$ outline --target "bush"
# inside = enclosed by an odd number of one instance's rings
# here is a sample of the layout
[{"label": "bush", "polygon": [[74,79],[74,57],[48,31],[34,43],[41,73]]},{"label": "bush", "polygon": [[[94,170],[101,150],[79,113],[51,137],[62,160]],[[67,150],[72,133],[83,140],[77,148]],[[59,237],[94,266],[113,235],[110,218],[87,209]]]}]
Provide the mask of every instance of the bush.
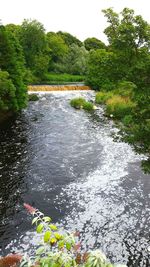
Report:
[{"label": "bush", "polygon": [[78,75],[73,75],[64,73],[62,74],[53,73],[49,73],[45,75],[46,77],[46,83],[53,84],[69,83],[78,82],[83,82],[84,80],[84,76]]},{"label": "bush", "polygon": [[130,115],[133,110],[134,106],[135,108],[135,103],[132,102],[129,98],[125,97],[118,96],[116,95],[106,101],[106,114],[108,115],[112,114],[114,117],[119,119],[125,117],[126,115]]},{"label": "bush", "polygon": [[94,109],[94,105],[90,102],[86,101],[85,99],[80,97],[81,98],[75,98],[70,101],[71,106],[77,109],[82,109],[82,108],[87,111],[92,111]]},{"label": "bush", "polygon": [[[32,214],[34,217],[32,221],[32,224],[36,225],[36,230],[37,234],[40,234],[41,239],[38,245],[38,249],[35,251],[35,255],[31,258],[26,255],[22,258],[20,267],[29,267],[33,266],[44,267],[75,267],[114,267],[106,258],[105,254],[98,250],[86,252],[81,251],[81,243],[78,241],[79,237],[79,232],[72,233],[70,234],[63,229],[59,229],[56,225],[51,223],[51,218],[46,216],[38,210],[29,205],[25,203],[24,206],[30,214]],[[117,267],[127,267],[124,265],[114,265]],[[18,263],[18,257],[16,260]]]},{"label": "bush", "polygon": [[113,96],[113,92],[99,92],[96,94],[95,101],[97,104],[101,104],[106,103],[107,100]]},{"label": "bush", "polygon": [[128,97],[132,98],[134,95],[134,91],[137,87],[134,83],[127,81],[123,81],[119,83],[116,90],[114,90],[114,93],[119,95],[121,96]]},{"label": "bush", "polygon": [[83,105],[83,109],[87,111],[91,111],[95,108],[94,107],[93,103],[89,102],[84,102]]},{"label": "bush", "polygon": [[125,116],[122,120],[122,121],[125,126],[129,126],[133,121],[132,115],[125,115]]},{"label": "bush", "polygon": [[29,94],[29,101],[38,101],[39,99],[38,95],[36,94]]},{"label": "bush", "polygon": [[83,106],[86,102],[86,100],[85,99],[80,97],[81,98],[75,98],[70,101],[71,106],[77,109],[79,109],[83,108]]}]

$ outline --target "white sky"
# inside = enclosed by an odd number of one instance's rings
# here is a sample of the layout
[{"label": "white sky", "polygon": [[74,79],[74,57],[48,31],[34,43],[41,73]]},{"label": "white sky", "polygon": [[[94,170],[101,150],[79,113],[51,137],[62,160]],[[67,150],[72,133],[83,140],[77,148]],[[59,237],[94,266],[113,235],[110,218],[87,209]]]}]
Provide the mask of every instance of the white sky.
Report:
[{"label": "white sky", "polygon": [[71,33],[82,41],[88,37],[97,37],[103,41],[107,40],[102,31],[107,27],[106,20],[101,10],[110,7],[114,7],[114,10],[118,12],[122,10],[125,7],[133,8],[136,14],[142,15],[144,19],[150,22],[150,0],[0,0],[0,19],[4,25],[10,23],[21,24],[24,18],[36,19],[42,23],[47,31],[65,31]]}]

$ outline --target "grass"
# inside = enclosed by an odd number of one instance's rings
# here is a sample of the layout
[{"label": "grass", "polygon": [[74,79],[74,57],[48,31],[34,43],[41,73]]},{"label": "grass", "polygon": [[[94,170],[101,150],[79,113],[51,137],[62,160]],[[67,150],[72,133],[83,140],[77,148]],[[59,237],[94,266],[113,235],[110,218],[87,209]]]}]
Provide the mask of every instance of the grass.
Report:
[{"label": "grass", "polygon": [[38,95],[36,94],[29,94],[28,97],[29,101],[38,101],[39,99]]},{"label": "grass", "polygon": [[114,96],[106,101],[106,113],[109,117],[112,114],[115,118],[120,119],[124,118],[127,114],[128,115],[132,114],[133,108],[135,107],[135,103],[130,100],[131,99],[127,97],[123,97],[118,95],[114,95]]},{"label": "grass", "polygon": [[80,97],[81,98],[75,98],[70,101],[70,105],[75,108],[78,109],[84,108],[83,107],[84,103],[85,105],[86,100],[85,99]]},{"label": "grass", "polygon": [[107,100],[113,96],[113,92],[98,92],[96,95],[95,100],[96,104],[105,104]]},{"label": "grass", "polygon": [[80,75],[73,75],[64,73],[64,74],[63,74],[50,73],[46,74],[46,79],[45,83],[48,84],[60,84],[64,83],[64,84],[68,83],[72,83],[83,82],[85,77]]},{"label": "grass", "polygon": [[92,111],[94,109],[94,105],[90,102],[86,101],[84,98],[78,97],[80,98],[75,98],[70,101],[70,105],[75,108],[78,109],[83,109],[87,111]]},{"label": "grass", "polygon": [[90,102],[87,101],[83,103],[83,109],[87,111],[92,111],[94,109],[94,105]]}]

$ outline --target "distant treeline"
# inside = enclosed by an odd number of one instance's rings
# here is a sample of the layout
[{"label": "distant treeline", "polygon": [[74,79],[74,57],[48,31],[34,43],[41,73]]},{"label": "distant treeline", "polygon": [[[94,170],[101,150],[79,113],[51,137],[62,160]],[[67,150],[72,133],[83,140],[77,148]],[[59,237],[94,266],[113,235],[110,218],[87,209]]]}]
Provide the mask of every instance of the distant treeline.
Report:
[{"label": "distant treeline", "polygon": [[[27,102],[26,84],[43,83],[51,82],[53,76],[49,73],[53,73],[55,78],[57,78],[55,74],[70,74],[70,80],[73,81],[72,75],[76,75],[75,79],[80,80],[79,75],[82,80],[87,71],[87,60],[89,52],[92,48],[97,49],[105,48],[105,44],[96,38],[89,38],[82,42],[80,40],[68,33],[59,31],[58,33],[50,32],[46,33],[42,24],[35,20],[24,20],[21,26],[12,24],[6,25],[7,26],[0,25],[0,111],[6,112],[9,111],[17,111],[25,107]],[[69,75],[64,75],[63,78],[69,81]]]},{"label": "distant treeline", "polygon": [[52,77],[56,77],[56,73],[69,81],[69,75],[77,75],[78,81],[83,78],[86,84],[97,90],[104,92],[111,92],[124,97],[121,104],[117,104],[120,98],[115,98],[118,100],[109,101],[109,105],[120,106],[126,103],[130,104],[130,114],[123,114],[131,117],[125,118],[126,124],[127,139],[132,143],[136,144],[139,151],[143,151],[149,153],[150,147],[150,50],[150,25],[140,16],[135,16],[133,9],[124,8],[120,15],[110,8],[103,11],[108,23],[108,27],[104,31],[108,40],[107,46],[101,41],[95,38],[88,38],[83,42],[68,33],[59,31],[58,33],[50,32],[46,33],[42,24],[35,20],[24,20],[21,26],[12,24],[4,26],[0,24],[0,115],[5,112],[12,111],[17,111],[25,107],[27,103],[26,85],[37,83],[47,83],[52,81]]}]

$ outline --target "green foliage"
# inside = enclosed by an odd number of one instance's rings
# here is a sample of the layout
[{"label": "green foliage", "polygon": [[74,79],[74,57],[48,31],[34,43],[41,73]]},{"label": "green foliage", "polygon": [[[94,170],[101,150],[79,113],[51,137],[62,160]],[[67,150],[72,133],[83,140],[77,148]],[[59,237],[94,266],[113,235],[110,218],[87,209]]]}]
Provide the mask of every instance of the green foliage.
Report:
[{"label": "green foliage", "polygon": [[75,98],[70,101],[70,105],[75,108],[78,109],[82,109],[82,108],[87,111],[91,111],[95,108],[94,107],[93,103],[86,101],[84,98],[80,97],[79,98]]},{"label": "green foliage", "polygon": [[135,107],[135,103],[133,103],[129,98],[125,98],[117,95],[107,100],[106,105],[106,114],[110,116],[111,114],[116,118],[122,118],[127,115],[130,115]]},{"label": "green foliage", "polygon": [[[35,81],[36,82],[38,82],[44,79],[45,75],[45,73],[47,73],[49,65],[49,63],[51,60],[51,58],[49,54],[49,50],[46,37],[45,31],[43,25],[39,22],[35,20],[24,20],[20,28],[18,36],[23,49],[25,60],[26,65],[27,69],[31,71],[32,76],[31,83]],[[31,79],[31,74],[30,77]]]},{"label": "green foliage", "polygon": [[39,98],[37,94],[29,94],[28,98],[30,102],[31,101],[38,101],[39,99]]},{"label": "green foliage", "polygon": [[50,65],[49,70],[53,69],[53,65],[54,67],[53,63],[61,62],[66,54],[67,54],[68,50],[68,46],[67,46],[62,38],[57,34],[53,32],[48,32],[46,36],[47,40],[47,44],[49,49],[49,53],[52,59],[51,63],[51,67]]},{"label": "green foliage", "polygon": [[102,49],[106,49],[106,45],[101,41],[98,39],[94,37],[92,38],[87,38],[84,42],[85,47],[88,51],[93,50]]},{"label": "green foliage", "polygon": [[[18,111],[26,106],[27,96],[27,94],[24,77],[25,73],[24,59],[23,54],[22,48],[16,35],[7,28],[7,30],[4,26],[0,25],[0,67],[2,71],[8,72],[9,76],[9,80],[12,82],[9,81],[9,87],[8,84],[8,80],[7,83],[7,88],[4,87],[0,89],[4,92],[2,92],[3,96],[6,88],[6,96],[8,93],[8,87],[11,88],[13,84],[14,88],[10,90],[15,92],[15,96],[14,94],[8,97],[8,102],[6,99],[8,110]],[[8,77],[6,74],[5,77],[1,78],[1,79],[5,78],[5,84]],[[2,82],[4,85],[4,80]]]},{"label": "green foliage", "polygon": [[95,108],[94,107],[93,103],[86,101],[87,102],[83,103],[83,109],[87,111],[91,111]]},{"label": "green foliage", "polygon": [[64,40],[64,41],[68,47],[73,44],[75,44],[80,47],[83,46],[83,43],[78,39],[74,36],[69,33],[60,31],[56,33]]},{"label": "green foliage", "polygon": [[63,63],[66,68],[66,72],[71,74],[78,75],[85,75],[85,74],[87,70],[87,62],[88,52],[85,48],[84,46],[80,47],[78,45],[74,44],[72,44],[69,48],[69,49],[68,53],[64,59]]},{"label": "green foliage", "polygon": [[102,89],[107,90],[111,90],[115,88],[116,72],[117,71],[115,63],[115,56],[113,52],[108,52],[104,49],[100,49],[96,50],[91,50],[89,54],[88,62],[87,64],[88,68],[86,80],[86,83],[92,87],[94,89],[98,90]]},{"label": "green foliage", "polygon": [[65,73],[61,74],[52,73],[48,73],[47,75],[46,73],[46,83],[54,84],[65,83],[79,82],[83,82],[84,78],[84,76],[78,75],[74,75]]},{"label": "green foliage", "polygon": [[84,98],[78,97],[80,98],[75,98],[70,101],[70,105],[75,108],[78,109],[84,108],[83,107],[83,106],[86,101]]},{"label": "green foliage", "polygon": [[[100,50],[90,51],[89,55],[87,76],[86,81],[93,89],[109,91],[112,90],[115,97],[107,101],[107,113],[115,116],[115,118],[121,119],[125,126],[124,131],[126,134],[126,140],[135,146],[136,150],[140,152],[146,152],[149,156],[150,146],[149,142],[150,130],[149,126],[150,102],[150,81],[149,77],[150,69],[150,26],[140,15],[135,15],[133,9],[124,8],[121,13],[115,13],[111,7],[103,11],[108,23],[108,27],[104,31],[108,39],[109,44],[107,50]],[[105,103],[107,98],[106,93],[96,96],[97,103]],[[119,95],[122,98],[118,98]]]},{"label": "green foliage", "polygon": [[95,97],[95,102],[98,104],[105,104],[107,100],[113,96],[115,94],[112,92],[98,92]]},{"label": "green foliage", "polygon": [[133,98],[134,96],[135,90],[136,92],[137,86],[132,82],[126,81],[122,81],[118,83],[117,88],[117,89],[113,91],[115,95],[116,94],[117,94],[124,97],[128,97]]},{"label": "green foliage", "polygon": [[133,119],[132,115],[125,115],[125,117],[123,117],[122,121],[125,126],[130,126],[132,124],[133,120]]},{"label": "green foliage", "polygon": [[0,71],[0,110],[2,111],[17,110],[18,108],[16,97],[16,89],[11,80],[9,77],[9,76],[8,72]]},{"label": "green foliage", "polygon": [[[53,224],[53,230],[49,222],[52,219],[48,217],[44,217],[44,214],[40,212],[36,209],[33,213],[35,217],[32,221],[33,224],[36,224],[36,230],[38,234],[40,234],[41,239],[38,245],[38,249],[35,251],[35,255],[31,258],[25,255],[22,260],[20,267],[29,267],[33,266],[46,267],[80,267],[78,266],[87,267],[118,267],[127,267],[124,265],[113,265],[107,260],[105,255],[99,250],[86,252],[86,253],[80,251],[81,244],[78,241],[78,237],[76,237],[76,233],[69,233]],[[28,208],[33,210],[33,208],[27,204]]]}]

